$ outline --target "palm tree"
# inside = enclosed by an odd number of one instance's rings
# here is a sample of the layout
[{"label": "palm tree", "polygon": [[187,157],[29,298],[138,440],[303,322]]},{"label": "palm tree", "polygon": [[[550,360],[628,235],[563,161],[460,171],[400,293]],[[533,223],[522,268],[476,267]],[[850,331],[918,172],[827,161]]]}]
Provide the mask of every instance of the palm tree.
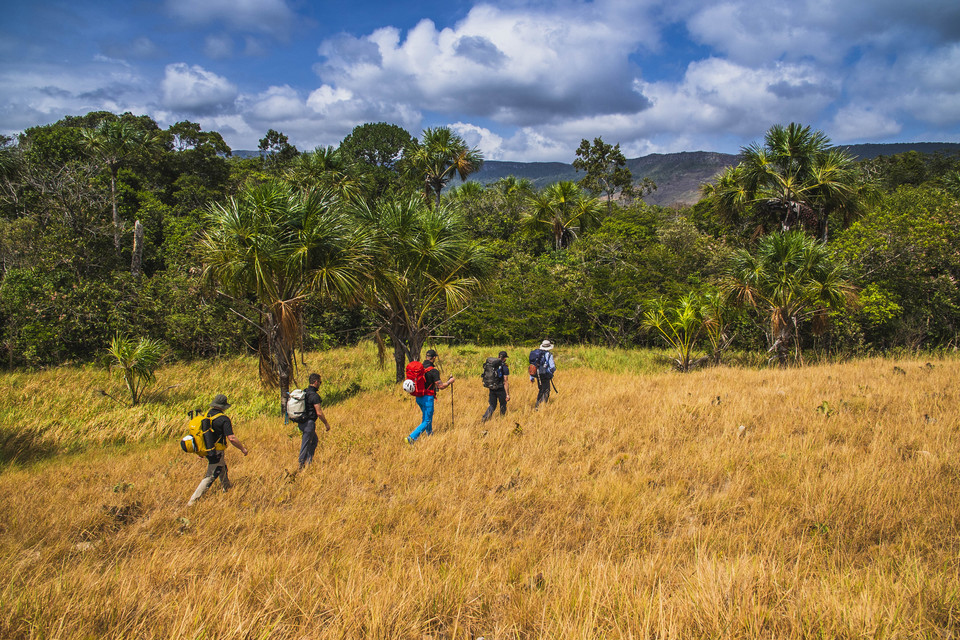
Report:
[{"label": "palm tree", "polygon": [[404,380],[406,360],[419,360],[422,347],[433,330],[467,305],[472,295],[479,291],[491,271],[492,261],[484,246],[471,238],[462,217],[453,209],[443,206],[430,208],[420,196],[381,201],[374,207],[363,205],[356,210],[357,220],[372,230],[377,248],[364,295],[367,304],[378,320],[381,329],[390,337],[393,344],[397,381]]},{"label": "palm tree", "polygon": [[86,128],[82,130],[83,141],[87,149],[109,169],[115,249],[119,249],[120,220],[117,205],[116,185],[120,168],[130,158],[143,151],[158,138],[154,135],[137,128],[127,121],[122,119],[101,121],[97,127],[92,129]]},{"label": "palm tree", "polygon": [[829,138],[822,131],[812,131],[810,127],[792,123],[787,126],[775,125],[766,133],[763,144],[755,143],[741,149],[742,161],[738,166],[721,174],[714,185],[701,188],[704,195],[712,200],[718,213],[735,223],[748,210],[763,229],[786,231],[800,226],[826,241],[829,234],[829,219],[832,214],[841,215],[843,225],[849,225],[861,212],[861,205],[867,197],[867,185],[860,180],[854,158],[846,152],[831,146]]},{"label": "palm tree", "polygon": [[441,191],[457,175],[463,182],[471,174],[479,170],[483,162],[483,157],[480,151],[475,148],[471,149],[461,137],[445,127],[424,129],[421,140],[414,149],[410,157],[412,169],[422,178],[427,198],[433,198],[437,207],[440,203]]},{"label": "palm tree", "polygon": [[[259,334],[260,375],[264,385],[279,386],[282,398],[288,391],[295,363],[294,353],[302,344],[302,303],[313,294],[349,301],[357,300],[369,267],[370,237],[346,215],[336,197],[321,189],[304,194],[281,182],[268,182],[260,185],[248,186],[224,205],[213,205],[207,212],[207,230],[201,241],[205,278],[221,287],[223,293],[233,300],[236,312],[256,327]],[[254,313],[240,313],[245,307]]]},{"label": "palm tree", "polygon": [[148,338],[142,338],[136,343],[128,337],[118,333],[112,339],[109,349],[109,354],[113,357],[118,368],[117,373],[123,380],[131,396],[131,405],[136,406],[140,401],[146,388],[155,380],[155,370],[162,363],[166,350],[162,343]]},{"label": "palm tree", "polygon": [[780,364],[785,366],[791,343],[796,357],[800,359],[800,328],[803,321],[812,320],[814,333],[821,333],[827,329],[827,311],[842,307],[854,289],[847,279],[845,267],[834,263],[831,250],[823,243],[799,231],[767,235],[759,241],[755,254],[741,249],[733,254],[727,273],[726,292],[736,302],[756,309],[767,317],[769,325],[768,340]]},{"label": "palm tree", "polygon": [[694,364],[693,353],[700,334],[704,327],[704,321],[700,298],[694,293],[688,293],[674,302],[667,301],[662,297],[650,303],[643,316],[642,326],[649,330],[654,330],[675,351],[674,365],[682,372],[689,371]]},{"label": "palm tree", "polygon": [[308,191],[320,188],[331,190],[343,201],[352,201],[358,199],[364,190],[361,181],[355,178],[348,162],[340,150],[331,146],[315,148],[313,152],[303,153],[294,158],[291,165],[285,172],[284,179],[300,191]]},{"label": "palm tree", "polygon": [[527,199],[528,209],[522,222],[528,234],[535,235],[546,229],[553,238],[555,251],[565,247],[584,230],[598,223],[602,210],[599,199],[586,195],[576,183],[569,181],[562,181],[553,184],[538,192],[531,194]]}]

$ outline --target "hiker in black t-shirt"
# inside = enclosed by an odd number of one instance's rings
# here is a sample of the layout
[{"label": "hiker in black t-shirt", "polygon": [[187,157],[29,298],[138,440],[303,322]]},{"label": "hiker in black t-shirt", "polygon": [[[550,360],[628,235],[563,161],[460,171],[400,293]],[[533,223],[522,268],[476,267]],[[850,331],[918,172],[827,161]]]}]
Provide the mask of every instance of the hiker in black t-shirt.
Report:
[{"label": "hiker in black t-shirt", "polygon": [[493,415],[499,401],[500,407],[500,414],[504,415],[506,411],[507,401],[510,400],[509,387],[509,369],[506,362],[508,355],[506,351],[500,351],[498,355],[501,363],[495,368],[496,377],[500,383],[496,385],[489,387],[489,395],[488,399],[489,405],[482,417],[482,422],[486,421]]},{"label": "hiker in black t-shirt", "polygon": [[[223,414],[218,416],[211,421],[211,426],[215,435],[216,442],[225,447],[227,442],[241,450],[244,456],[248,455],[248,450],[234,434],[231,419],[222,413],[231,406],[224,394],[218,394],[214,399],[206,415],[213,416],[218,413]],[[208,465],[206,473],[189,501],[188,506],[193,504],[206,492],[216,479],[220,479],[223,490],[227,491],[231,486],[228,476],[228,470],[225,460],[225,449],[210,450],[207,456]]]},{"label": "hiker in black t-shirt", "polygon": [[308,380],[309,385],[305,390],[306,421],[298,425],[302,433],[301,446],[299,456],[299,465],[301,469],[312,462],[318,442],[318,438],[316,434],[316,421],[320,420],[326,427],[326,431],[330,431],[330,426],[321,408],[321,399],[318,393],[318,389],[322,381],[320,375],[316,373],[311,373]]}]

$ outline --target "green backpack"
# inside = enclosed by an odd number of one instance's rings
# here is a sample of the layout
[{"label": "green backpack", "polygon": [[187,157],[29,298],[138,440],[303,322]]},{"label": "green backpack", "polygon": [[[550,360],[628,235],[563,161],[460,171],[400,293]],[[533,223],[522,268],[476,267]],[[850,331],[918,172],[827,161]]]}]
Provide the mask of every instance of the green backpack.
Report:
[{"label": "green backpack", "polygon": [[218,411],[209,416],[202,410],[188,412],[191,419],[188,425],[188,434],[181,439],[180,444],[182,450],[187,453],[193,453],[201,457],[206,457],[210,452],[226,450],[226,446],[224,442],[217,440],[212,424],[213,420],[224,414]]}]

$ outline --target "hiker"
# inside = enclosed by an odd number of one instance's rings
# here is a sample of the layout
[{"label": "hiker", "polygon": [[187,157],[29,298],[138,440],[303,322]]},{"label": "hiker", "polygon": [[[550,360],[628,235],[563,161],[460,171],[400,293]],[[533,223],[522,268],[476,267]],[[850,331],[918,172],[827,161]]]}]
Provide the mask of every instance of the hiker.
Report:
[{"label": "hiker", "polygon": [[509,387],[509,369],[506,362],[508,355],[506,351],[500,351],[497,358],[487,358],[484,367],[482,377],[484,386],[489,389],[489,405],[482,417],[482,422],[486,422],[493,415],[499,401],[501,417],[506,413],[506,402],[510,400]]},{"label": "hiker", "polygon": [[299,468],[302,469],[311,463],[315,453],[318,442],[318,437],[316,433],[316,423],[319,419],[325,426],[325,431],[330,431],[330,425],[321,409],[321,399],[317,391],[322,381],[319,373],[311,373],[308,379],[309,385],[305,390],[305,398],[306,420],[298,425],[302,435],[299,457]]},{"label": "hiker", "polygon": [[531,384],[536,380],[538,387],[538,392],[535,409],[539,408],[539,404],[548,402],[550,394],[552,379],[556,370],[555,362],[551,352],[554,347],[553,343],[546,338],[535,351],[531,352],[530,359],[530,380]]},{"label": "hiker", "polygon": [[436,392],[453,384],[455,377],[451,375],[445,383],[440,381],[440,374],[436,366],[438,355],[435,350],[431,349],[426,352],[423,363],[424,373],[424,395],[415,397],[415,399],[422,412],[422,421],[405,440],[409,445],[415,442],[423,433],[432,434],[432,423]]},{"label": "hiker", "polygon": [[[225,448],[227,442],[240,449],[244,456],[248,455],[248,450],[234,434],[231,419],[223,413],[231,406],[224,394],[217,394],[210,405],[210,409],[205,413],[208,418],[217,415],[210,423],[214,433],[216,442]],[[225,460],[225,449],[211,449],[206,457],[208,462],[206,473],[189,501],[188,506],[192,505],[203,495],[216,479],[220,479],[223,491],[227,491],[231,486],[228,476],[228,469]]]}]

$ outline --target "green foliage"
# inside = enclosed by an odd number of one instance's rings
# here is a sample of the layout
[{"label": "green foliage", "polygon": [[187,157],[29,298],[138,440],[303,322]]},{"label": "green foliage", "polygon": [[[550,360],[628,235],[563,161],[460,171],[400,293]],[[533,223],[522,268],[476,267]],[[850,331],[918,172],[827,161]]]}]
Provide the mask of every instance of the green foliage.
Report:
[{"label": "green foliage", "polygon": [[433,330],[468,304],[472,296],[484,285],[492,266],[489,254],[481,243],[471,238],[461,215],[452,208],[440,205],[430,209],[421,196],[379,201],[375,207],[361,206],[354,211],[358,221],[371,231],[373,254],[368,279],[363,293],[365,302],[376,319],[378,328],[389,336],[393,344],[397,381],[403,380],[405,361],[419,359],[422,346]]},{"label": "green foliage", "polygon": [[334,196],[325,191],[298,192],[279,181],[246,188],[224,205],[214,205],[208,210],[206,232],[201,241],[201,251],[206,264],[205,275],[210,283],[222,287],[240,314],[256,327],[260,337],[261,375],[265,384],[279,385],[281,393],[287,393],[295,361],[294,352],[302,342],[302,302],[312,294],[349,300],[357,298],[366,273],[370,248],[369,234],[352,223]]},{"label": "green foliage", "polygon": [[601,137],[596,137],[592,145],[584,138],[576,152],[577,157],[573,162],[574,169],[585,172],[586,176],[577,183],[595,195],[603,194],[607,196],[607,203],[610,208],[613,194],[620,191],[627,195],[632,195],[633,178],[619,145],[612,146],[604,142]]},{"label": "green foliage", "polygon": [[463,182],[471,174],[479,170],[483,162],[483,157],[480,151],[475,148],[470,148],[461,137],[445,127],[424,129],[420,142],[409,150],[410,171],[419,178],[424,188],[427,199],[439,206],[442,190],[457,175]]},{"label": "green foliage", "polygon": [[363,178],[363,183],[368,186],[370,200],[376,200],[390,193],[396,194],[410,188],[416,188],[419,183],[410,184],[408,177],[407,154],[416,148],[416,142],[409,132],[399,126],[381,122],[359,125],[341,141],[339,149],[346,161],[354,165],[355,169]]},{"label": "green foliage", "polygon": [[807,126],[792,123],[788,126],[775,125],[765,134],[764,144],[754,143],[741,149],[742,162],[722,173],[714,183],[703,187],[703,193],[717,213],[734,225],[747,225],[749,230],[758,228],[765,232],[784,231],[800,228],[827,241],[832,217],[843,226],[848,226],[860,213],[870,191],[870,183],[862,179],[852,156],[844,151],[831,146],[829,138],[822,131],[813,131]]},{"label": "green foliage", "polygon": [[643,327],[654,332],[665,341],[675,354],[674,365],[682,372],[689,371],[694,365],[693,354],[704,325],[702,302],[695,293],[688,293],[675,300],[668,300],[661,297],[651,302],[644,313]]},{"label": "green foliage", "polygon": [[739,250],[732,254],[725,284],[726,292],[733,301],[756,310],[765,318],[769,328],[768,343],[782,366],[786,363],[790,347],[794,346],[794,355],[799,361],[801,324],[809,321],[814,334],[826,331],[829,310],[843,307],[853,290],[844,262],[835,260],[832,249],[797,230],[780,234],[771,234],[761,239],[754,252]]},{"label": "green foliage", "polygon": [[529,237],[546,234],[552,238],[555,251],[568,246],[578,235],[599,223],[602,210],[598,200],[587,195],[573,182],[561,181],[532,194],[527,199],[527,208],[521,221],[522,226]]},{"label": "green foliage", "polygon": [[856,281],[864,288],[861,295],[864,305],[858,317],[863,327],[868,344],[882,348],[903,345],[913,348],[923,345],[955,345],[960,331],[960,258],[956,249],[960,244],[960,203],[941,190],[928,187],[902,187],[893,193],[885,195],[866,215],[837,239],[838,252],[851,264]]},{"label": "green foliage", "polygon": [[162,343],[146,338],[142,338],[135,344],[131,338],[117,333],[110,342],[109,353],[113,357],[117,375],[122,378],[131,396],[131,406],[136,406],[141,400],[145,391],[155,380],[155,370],[160,366],[165,354],[165,348]]}]

